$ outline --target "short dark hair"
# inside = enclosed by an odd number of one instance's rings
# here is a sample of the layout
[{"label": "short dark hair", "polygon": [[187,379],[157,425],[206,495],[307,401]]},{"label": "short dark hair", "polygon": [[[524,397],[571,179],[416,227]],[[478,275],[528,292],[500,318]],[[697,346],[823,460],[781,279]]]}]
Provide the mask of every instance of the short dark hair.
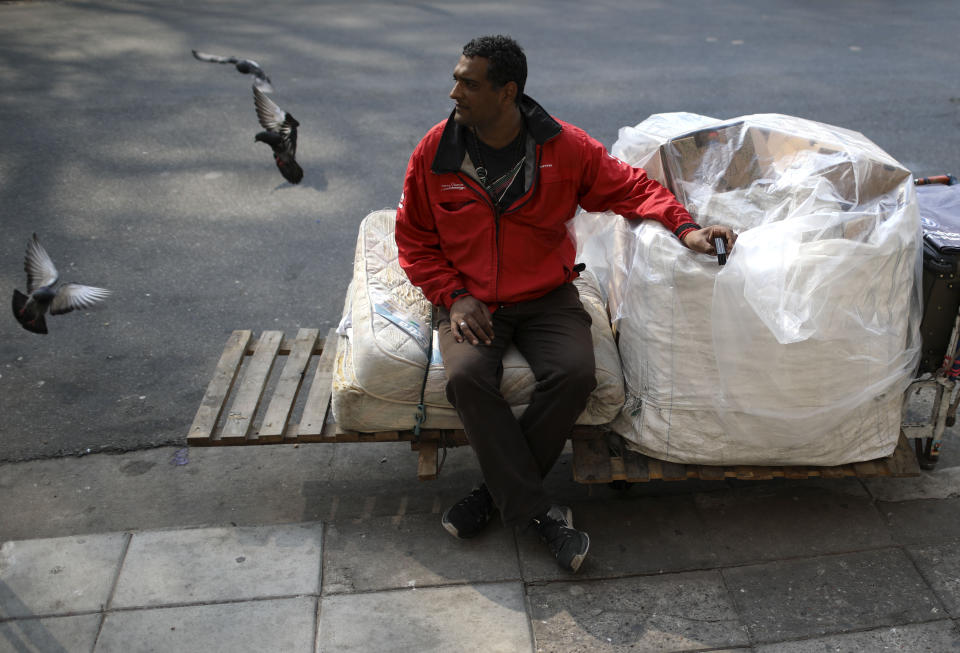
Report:
[{"label": "short dark hair", "polygon": [[518,103],[523,94],[527,73],[527,62],[523,50],[515,40],[508,36],[502,35],[476,37],[464,46],[462,54],[468,58],[481,57],[488,59],[487,78],[495,88],[500,88],[511,81],[516,83],[518,90],[516,99]]}]

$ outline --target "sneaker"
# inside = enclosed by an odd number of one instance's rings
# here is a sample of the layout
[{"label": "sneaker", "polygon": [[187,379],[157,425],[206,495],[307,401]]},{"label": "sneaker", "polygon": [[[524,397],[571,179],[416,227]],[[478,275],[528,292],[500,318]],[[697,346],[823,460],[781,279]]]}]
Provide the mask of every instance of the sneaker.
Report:
[{"label": "sneaker", "polygon": [[574,529],[572,522],[572,512],[569,508],[554,505],[544,514],[533,519],[531,523],[535,526],[541,538],[549,547],[561,568],[576,573],[586,556],[589,548],[589,537],[587,533]]},{"label": "sneaker", "polygon": [[471,538],[482,532],[492,518],[495,508],[493,500],[485,484],[482,484],[468,495],[446,510],[443,515],[441,522],[444,528],[454,536],[463,539]]}]

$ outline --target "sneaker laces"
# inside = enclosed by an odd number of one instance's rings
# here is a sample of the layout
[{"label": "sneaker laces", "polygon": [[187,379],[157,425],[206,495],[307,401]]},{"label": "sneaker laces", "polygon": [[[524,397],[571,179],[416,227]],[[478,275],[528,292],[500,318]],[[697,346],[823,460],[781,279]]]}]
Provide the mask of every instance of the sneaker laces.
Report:
[{"label": "sneaker laces", "polygon": [[479,522],[488,520],[493,508],[492,498],[484,483],[454,505],[454,508],[466,511],[472,519]]},{"label": "sneaker laces", "polygon": [[539,532],[541,537],[547,544],[555,555],[559,554],[565,544],[575,538],[579,539],[579,533],[574,529],[560,522],[549,519],[540,523]]},{"label": "sneaker laces", "polygon": [[[554,556],[565,567],[570,567],[573,559],[585,553],[585,543],[588,547],[589,540],[585,534],[573,528],[568,521],[569,511],[564,512],[558,506],[554,506],[546,513],[533,519],[541,538],[548,546]],[[579,564],[573,567],[574,571]]]}]

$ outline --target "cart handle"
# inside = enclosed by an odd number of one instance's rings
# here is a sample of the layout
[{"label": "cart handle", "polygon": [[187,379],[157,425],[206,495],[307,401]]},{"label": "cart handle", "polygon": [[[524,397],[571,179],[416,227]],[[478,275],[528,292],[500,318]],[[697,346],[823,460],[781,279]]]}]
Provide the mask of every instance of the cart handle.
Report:
[{"label": "cart handle", "polygon": [[916,186],[935,184],[954,185],[958,183],[958,178],[950,174],[945,174],[943,175],[939,175],[927,177],[917,178],[914,181]]}]

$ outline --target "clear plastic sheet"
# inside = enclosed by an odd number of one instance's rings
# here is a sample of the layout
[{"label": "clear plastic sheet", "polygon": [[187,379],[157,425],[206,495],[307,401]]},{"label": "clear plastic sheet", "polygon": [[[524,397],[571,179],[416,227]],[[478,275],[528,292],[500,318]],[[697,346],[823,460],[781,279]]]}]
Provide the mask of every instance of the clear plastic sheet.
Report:
[{"label": "clear plastic sheet", "polygon": [[953,254],[960,253],[960,184],[950,186],[938,184],[919,186],[917,190],[922,225],[925,239],[940,253]]},{"label": "clear plastic sheet", "polygon": [[903,392],[912,380],[920,352],[921,284],[921,230],[911,173],[859,133],[798,118],[765,114],[722,121],[692,114],[656,114],[635,127],[622,128],[612,153],[669,187],[701,225],[727,224],[740,234],[724,268],[712,257],[692,253],[655,220],[632,223],[611,214],[580,214],[573,222],[579,257],[601,279],[617,334],[627,388],[627,403],[613,427],[646,454],[671,461],[706,464],[841,464],[889,455],[898,439]]}]

